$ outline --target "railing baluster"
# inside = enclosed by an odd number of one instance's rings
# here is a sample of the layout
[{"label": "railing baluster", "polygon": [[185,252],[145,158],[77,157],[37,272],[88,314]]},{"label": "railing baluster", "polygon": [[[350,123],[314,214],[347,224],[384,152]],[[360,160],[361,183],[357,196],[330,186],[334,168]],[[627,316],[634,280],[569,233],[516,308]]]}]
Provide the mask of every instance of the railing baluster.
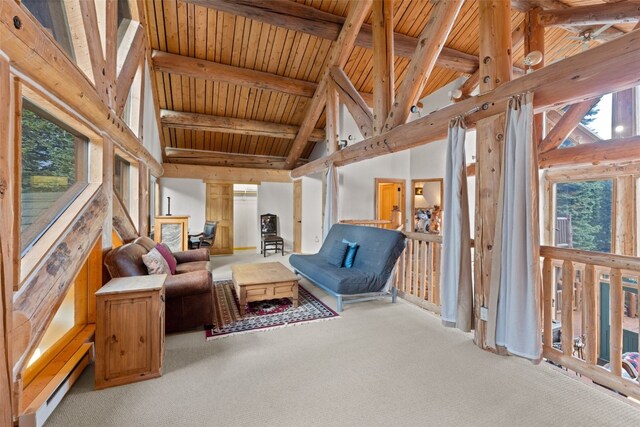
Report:
[{"label": "railing baluster", "polygon": [[440,305],[440,291],[441,269],[441,261],[440,263],[441,255],[441,244],[437,243],[434,243],[435,247],[434,248],[434,265],[433,269],[434,273],[434,299],[433,303],[439,305]]},{"label": "railing baluster", "polygon": [[427,290],[427,283],[426,285],[427,279],[427,249],[428,243],[422,240],[421,245],[421,258],[420,262],[421,266],[421,281],[420,279],[421,287],[421,291],[420,295],[421,299],[426,300],[428,299],[426,294]]},{"label": "railing baluster", "polygon": [[414,278],[413,295],[417,297],[419,296],[420,286],[419,275],[420,271],[419,267],[420,265],[419,261],[420,249],[420,242],[414,239],[414,256],[413,260],[414,270]]},{"label": "railing baluster", "polygon": [[412,285],[413,267],[412,263],[413,255],[413,244],[414,240],[413,239],[409,239],[407,262],[408,277],[407,280],[407,288],[406,292],[410,294],[412,293]]},{"label": "railing baluster", "polygon": [[406,246],[401,255],[401,273],[400,278],[401,276],[400,285],[400,290],[405,291],[406,273],[406,255],[407,249]]},{"label": "railing baluster", "polygon": [[553,303],[553,263],[551,258],[544,258],[543,265],[543,292],[544,302],[543,306],[544,312],[544,333],[543,342],[545,346],[552,347],[553,339],[553,315],[552,317],[553,309],[552,305]]},{"label": "railing baluster", "polygon": [[427,274],[428,288],[429,296],[428,300],[433,303],[435,303],[434,297],[433,266],[433,249],[434,243],[430,242],[428,245],[427,262],[427,271],[426,269]]},{"label": "railing baluster", "polygon": [[583,305],[585,310],[584,314],[585,324],[585,360],[589,363],[594,365],[597,364],[597,314],[596,291],[596,279],[595,266],[591,264],[585,265],[583,281],[583,292],[582,297],[584,301]]},{"label": "railing baluster", "polygon": [[622,366],[622,349],[623,327],[623,296],[622,275],[620,269],[616,268],[612,268],[610,274],[610,318],[611,328],[610,343],[610,356],[611,372],[616,376],[621,376]]},{"label": "railing baluster", "polygon": [[562,348],[564,355],[571,356],[573,352],[573,291],[574,269],[573,262],[567,260],[563,262],[562,273]]}]

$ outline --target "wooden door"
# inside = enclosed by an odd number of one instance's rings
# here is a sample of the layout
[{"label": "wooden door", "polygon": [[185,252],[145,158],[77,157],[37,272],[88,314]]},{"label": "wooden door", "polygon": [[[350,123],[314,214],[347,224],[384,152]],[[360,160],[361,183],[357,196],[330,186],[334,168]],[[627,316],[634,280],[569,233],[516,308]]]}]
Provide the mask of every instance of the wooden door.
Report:
[{"label": "wooden door", "polygon": [[401,222],[403,226],[406,222],[405,201],[406,200],[405,189],[405,180],[393,179],[375,178],[375,219],[382,220],[392,220],[392,212],[393,206],[398,206],[401,212]]},{"label": "wooden door", "polygon": [[293,252],[297,253],[301,252],[302,224],[302,180],[301,179],[294,181],[293,186],[294,201],[293,212],[294,235],[293,242]]},{"label": "wooden door", "polygon": [[233,194],[233,184],[227,184],[207,183],[206,198],[206,220],[214,221],[218,221],[215,242],[210,252],[212,255],[233,254],[234,243],[233,242],[233,207],[234,203]]}]

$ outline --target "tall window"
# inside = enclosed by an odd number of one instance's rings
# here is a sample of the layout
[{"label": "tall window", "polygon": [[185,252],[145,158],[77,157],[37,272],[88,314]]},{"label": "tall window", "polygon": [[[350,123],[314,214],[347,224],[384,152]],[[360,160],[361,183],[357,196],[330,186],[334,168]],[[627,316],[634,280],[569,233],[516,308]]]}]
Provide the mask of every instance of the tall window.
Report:
[{"label": "tall window", "polygon": [[597,181],[567,182],[556,184],[556,227],[555,242],[557,246],[610,253],[611,249],[612,233],[612,196],[613,180],[599,180]]},{"label": "tall window", "polygon": [[24,254],[64,211],[88,184],[88,139],[28,101],[24,98],[22,113],[22,130],[21,153],[22,158],[21,213],[21,249]]},{"label": "tall window", "polygon": [[22,0],[22,2],[46,30],[49,31],[62,48],[69,56],[70,58],[75,59],[67,17],[63,0]]}]

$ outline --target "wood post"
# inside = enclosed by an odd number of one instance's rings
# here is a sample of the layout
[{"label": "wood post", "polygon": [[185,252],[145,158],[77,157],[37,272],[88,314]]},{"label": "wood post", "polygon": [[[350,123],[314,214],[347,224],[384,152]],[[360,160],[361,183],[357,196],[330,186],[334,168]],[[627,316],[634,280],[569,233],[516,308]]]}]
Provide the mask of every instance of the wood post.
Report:
[{"label": "wood post", "polygon": [[138,208],[138,232],[140,236],[149,236],[149,184],[150,180],[148,168],[141,161],[138,166],[139,177],[138,182],[139,195],[138,200],[139,205]]},{"label": "wood post", "polygon": [[584,302],[583,306],[585,310],[585,315],[584,319],[586,328],[583,332],[585,336],[585,361],[590,364],[596,365],[598,353],[597,346],[598,326],[596,288],[597,284],[595,266],[592,264],[586,264],[584,271]]},{"label": "wood post", "polygon": [[[505,114],[501,113],[495,116],[480,120],[477,125],[476,200],[475,223],[475,285],[474,289],[475,344],[485,349],[486,323],[480,319],[480,308],[488,306],[491,277],[491,269],[498,197],[496,189],[500,187],[501,167],[504,134]],[[479,1],[480,39],[480,94],[488,92],[511,80],[512,65],[511,50],[512,45],[510,24],[511,20],[511,8],[509,2],[495,0]]]},{"label": "wood post", "polygon": [[[12,318],[14,274],[13,251],[18,250],[14,245],[14,220],[15,210],[14,197],[17,196],[12,185],[15,168],[15,147],[12,136],[11,125],[13,121],[10,108],[1,108],[0,113],[0,356],[0,393],[3,397],[0,401],[0,424],[8,426],[13,425],[13,404],[12,343]],[[0,55],[0,99],[7,101],[11,100],[11,81],[8,58]]]},{"label": "wood post", "polygon": [[385,121],[392,106],[394,98],[394,86],[395,82],[394,73],[394,53],[393,30],[393,0],[375,0],[373,4],[373,104],[373,135],[379,135],[382,131]]},{"label": "wood post", "polygon": [[[545,30],[540,21],[540,13],[542,9],[538,8],[533,8],[525,14],[524,48],[525,56],[534,51],[538,51],[543,54],[543,60],[538,64],[531,67],[534,70],[541,69],[544,65],[545,44],[544,35]],[[533,139],[538,146],[545,136],[545,113],[539,113],[534,116],[533,131]]]},{"label": "wood post", "polygon": [[611,372],[616,376],[621,376],[622,366],[623,323],[623,315],[624,295],[622,283],[622,274],[620,269],[612,267],[610,275],[610,360]]},{"label": "wood post", "polygon": [[551,347],[553,342],[553,298],[554,300],[553,291],[553,266],[552,259],[548,257],[545,257],[543,263],[543,295],[544,303],[543,308],[544,314],[543,312],[544,329],[543,342],[545,346]]},{"label": "wood post", "polygon": [[636,190],[636,177],[629,175],[619,176],[614,178],[614,244],[613,252],[617,254],[635,256],[637,253],[637,233],[636,229],[637,225],[636,219],[637,215]]}]

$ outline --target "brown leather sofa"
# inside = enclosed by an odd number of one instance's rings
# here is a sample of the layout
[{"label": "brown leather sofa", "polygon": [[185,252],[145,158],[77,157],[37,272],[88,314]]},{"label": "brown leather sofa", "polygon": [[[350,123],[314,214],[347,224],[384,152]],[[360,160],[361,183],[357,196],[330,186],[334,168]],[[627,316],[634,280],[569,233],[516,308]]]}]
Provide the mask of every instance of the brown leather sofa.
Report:
[{"label": "brown leather sofa", "polygon": [[[209,268],[209,251],[205,248],[173,253],[177,261],[176,274],[168,276],[165,282],[165,332],[181,331],[212,324],[214,316],[213,307],[213,289],[211,275]],[[105,264],[112,278],[147,275],[148,271],[142,260],[142,256],[148,253],[157,243],[147,237],[140,237],[132,242],[112,250],[105,256]]]}]

